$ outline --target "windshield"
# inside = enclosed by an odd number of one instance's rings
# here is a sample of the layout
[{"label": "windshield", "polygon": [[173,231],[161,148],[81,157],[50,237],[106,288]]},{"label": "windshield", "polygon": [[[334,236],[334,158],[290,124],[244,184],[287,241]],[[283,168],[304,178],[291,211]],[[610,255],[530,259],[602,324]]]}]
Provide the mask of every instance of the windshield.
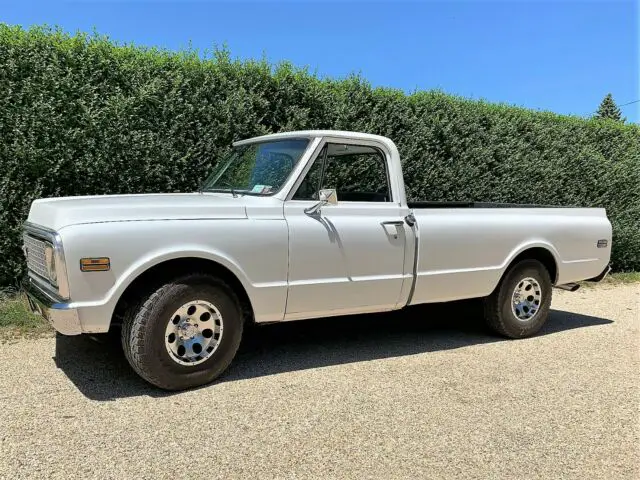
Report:
[{"label": "windshield", "polygon": [[203,184],[202,191],[217,192],[230,192],[234,194],[269,195],[275,193],[280,189],[308,146],[309,139],[286,139],[238,146],[233,148],[230,153],[219,161],[214,171]]}]

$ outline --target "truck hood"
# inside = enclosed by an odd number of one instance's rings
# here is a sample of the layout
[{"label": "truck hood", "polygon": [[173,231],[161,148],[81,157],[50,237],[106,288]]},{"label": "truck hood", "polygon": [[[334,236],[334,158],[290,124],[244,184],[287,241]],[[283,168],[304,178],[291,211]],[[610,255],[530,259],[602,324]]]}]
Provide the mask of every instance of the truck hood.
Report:
[{"label": "truck hood", "polygon": [[229,195],[222,195],[189,193],[190,194],[156,194],[68,197],[40,199],[33,202],[28,217],[28,221],[57,231],[66,226],[91,223],[154,220],[217,219],[247,219],[246,205],[242,197],[235,198]]}]

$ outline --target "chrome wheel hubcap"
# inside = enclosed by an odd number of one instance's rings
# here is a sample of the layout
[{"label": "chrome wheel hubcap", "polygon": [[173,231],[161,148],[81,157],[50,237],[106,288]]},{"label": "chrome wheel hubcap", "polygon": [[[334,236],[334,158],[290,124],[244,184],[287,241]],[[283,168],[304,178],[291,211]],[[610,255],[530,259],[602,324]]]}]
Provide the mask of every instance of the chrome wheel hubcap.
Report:
[{"label": "chrome wheel hubcap", "polygon": [[521,280],[517,285],[512,295],[512,313],[520,320],[525,321],[531,319],[538,311],[542,301],[541,288],[539,283],[535,278],[528,277]]},{"label": "chrome wheel hubcap", "polygon": [[217,349],[221,341],[223,330],[223,324],[222,317],[218,309],[212,303],[202,300],[197,300],[186,303],[174,312],[168,322],[165,333],[165,345],[170,356],[175,362],[184,365],[195,366],[207,360]]}]

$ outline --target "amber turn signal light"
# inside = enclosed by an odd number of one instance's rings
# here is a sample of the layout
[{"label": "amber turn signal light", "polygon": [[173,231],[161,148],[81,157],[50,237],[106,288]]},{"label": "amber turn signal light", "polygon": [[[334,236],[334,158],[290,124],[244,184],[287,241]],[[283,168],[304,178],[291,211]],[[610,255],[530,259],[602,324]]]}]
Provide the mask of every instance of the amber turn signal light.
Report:
[{"label": "amber turn signal light", "polygon": [[98,258],[82,258],[80,261],[80,268],[82,272],[110,271],[110,259],[107,257],[100,257]]}]

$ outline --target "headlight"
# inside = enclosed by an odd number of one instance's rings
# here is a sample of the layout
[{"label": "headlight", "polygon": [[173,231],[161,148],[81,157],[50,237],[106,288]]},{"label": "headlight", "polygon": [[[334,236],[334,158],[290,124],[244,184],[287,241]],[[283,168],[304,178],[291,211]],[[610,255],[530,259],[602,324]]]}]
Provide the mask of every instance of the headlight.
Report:
[{"label": "headlight", "polygon": [[61,299],[66,300],[70,298],[69,285],[61,236],[56,232],[45,227],[26,222],[24,228],[24,249],[30,276],[34,276],[39,285],[51,293],[55,293]]},{"label": "headlight", "polygon": [[49,280],[54,286],[58,287],[57,278],[56,260],[53,247],[50,243],[46,243],[45,248],[45,265],[47,272]]}]

